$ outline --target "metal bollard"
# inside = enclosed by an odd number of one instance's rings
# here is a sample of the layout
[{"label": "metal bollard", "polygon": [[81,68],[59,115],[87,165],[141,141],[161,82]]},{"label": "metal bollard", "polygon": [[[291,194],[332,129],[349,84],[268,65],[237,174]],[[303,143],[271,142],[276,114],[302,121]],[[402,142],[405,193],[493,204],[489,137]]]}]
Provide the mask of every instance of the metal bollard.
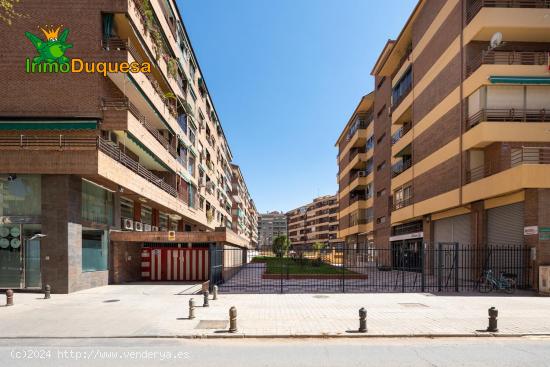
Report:
[{"label": "metal bollard", "polygon": [[12,306],[14,305],[13,298],[13,290],[9,289],[5,291],[6,297],[6,306]]},{"label": "metal bollard", "polygon": [[219,286],[215,285],[213,287],[213,300],[217,300],[218,298],[218,287]]},{"label": "metal bollard", "polygon": [[367,312],[365,308],[361,308],[359,311],[359,327],[358,331],[363,333],[366,332],[367,332]]},{"label": "metal bollard", "polygon": [[237,310],[234,306],[230,308],[229,313],[229,319],[230,323],[229,328],[229,333],[233,333],[237,332]]},{"label": "metal bollard", "polygon": [[209,307],[209,293],[208,291],[204,291],[203,296],[203,307]]},{"label": "metal bollard", "polygon": [[487,330],[489,332],[498,332],[497,321],[498,314],[498,310],[494,307],[490,307],[488,311],[489,317],[489,322]]},{"label": "metal bollard", "polygon": [[195,317],[195,302],[193,298],[192,297],[189,301],[189,319],[194,319]]},{"label": "metal bollard", "polygon": [[46,285],[45,288],[44,299],[49,299],[51,298],[50,293],[51,295],[51,287],[50,285]]}]

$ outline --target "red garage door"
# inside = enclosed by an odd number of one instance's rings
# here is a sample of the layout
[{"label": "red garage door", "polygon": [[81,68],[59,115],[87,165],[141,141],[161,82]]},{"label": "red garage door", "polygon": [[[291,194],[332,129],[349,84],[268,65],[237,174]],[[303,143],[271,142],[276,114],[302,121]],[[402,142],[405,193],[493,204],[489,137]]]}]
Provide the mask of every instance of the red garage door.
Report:
[{"label": "red garage door", "polygon": [[209,260],[208,255],[208,249],[204,248],[143,248],[141,256],[141,272],[143,280],[160,281],[202,281],[208,279]]}]

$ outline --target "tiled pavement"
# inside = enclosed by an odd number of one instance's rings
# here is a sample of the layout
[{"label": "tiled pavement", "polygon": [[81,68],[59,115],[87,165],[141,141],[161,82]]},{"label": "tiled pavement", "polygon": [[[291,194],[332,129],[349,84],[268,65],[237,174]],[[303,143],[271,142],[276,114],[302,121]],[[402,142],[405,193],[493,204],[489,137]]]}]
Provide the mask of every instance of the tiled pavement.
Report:
[{"label": "tiled pavement", "polygon": [[[487,335],[481,331],[487,327],[487,309],[492,306],[498,307],[500,335],[550,334],[550,298],[538,297],[527,294],[509,296],[498,294],[483,296],[476,294],[470,296],[421,294],[417,293],[307,294],[221,294],[216,301],[210,300],[210,308],[202,307],[202,296],[184,294],[189,285],[167,284],[130,284],[101,287],[66,295],[53,295],[51,300],[43,300],[40,294],[16,293],[14,307],[0,307],[0,337],[143,337],[147,336],[216,337],[233,335],[226,332],[229,307],[236,306],[238,310],[238,336],[360,336],[353,332],[358,326],[358,308],[365,307],[368,312],[368,336],[422,335],[426,336],[449,335]],[[188,320],[188,301],[192,297],[197,301],[196,319]]]}]

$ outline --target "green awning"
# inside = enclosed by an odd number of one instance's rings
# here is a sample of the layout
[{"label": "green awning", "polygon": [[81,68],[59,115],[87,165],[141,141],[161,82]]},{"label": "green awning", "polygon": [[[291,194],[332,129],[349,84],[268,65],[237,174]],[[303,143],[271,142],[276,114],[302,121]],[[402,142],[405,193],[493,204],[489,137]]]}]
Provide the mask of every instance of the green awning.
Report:
[{"label": "green awning", "polygon": [[198,154],[193,146],[189,146],[188,148],[191,153],[196,157],[198,157]]},{"label": "green awning", "polygon": [[541,77],[519,76],[491,76],[489,79],[491,83],[496,84],[529,84],[546,85],[550,85],[550,77]]},{"label": "green awning", "polygon": [[93,120],[37,120],[33,121],[27,120],[21,121],[7,120],[5,121],[0,121],[0,130],[93,130],[97,128],[97,121]]},{"label": "green awning", "polygon": [[154,162],[155,161],[163,167],[170,172],[174,171],[165,163],[159,158],[147,147],[137,138],[133,135],[127,131],[126,135],[127,134],[128,138],[141,148],[143,151],[153,158]]},{"label": "green awning", "polygon": [[178,171],[178,173],[183,180],[190,184],[191,183],[192,183],[190,178],[188,176],[186,172],[184,171]]}]

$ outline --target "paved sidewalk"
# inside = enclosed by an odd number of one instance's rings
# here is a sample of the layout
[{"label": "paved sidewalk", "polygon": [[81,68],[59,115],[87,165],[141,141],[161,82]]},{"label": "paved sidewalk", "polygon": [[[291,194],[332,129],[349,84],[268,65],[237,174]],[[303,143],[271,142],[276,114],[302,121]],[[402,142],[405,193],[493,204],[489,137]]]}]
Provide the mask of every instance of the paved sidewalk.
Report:
[{"label": "paved sidewalk", "polygon": [[[368,311],[368,336],[458,336],[489,335],[481,330],[487,327],[487,309],[493,305],[499,309],[499,335],[550,334],[550,298],[525,295],[507,296],[498,294],[487,296],[464,296],[421,294],[282,294],[221,294],[217,301],[210,300],[210,307],[202,308],[202,295],[189,296],[185,291],[190,285],[169,285],[132,284],[107,286],[64,295],[52,295],[51,300],[44,300],[40,294],[16,293],[14,307],[0,307],[0,338],[17,337],[182,337],[273,336],[364,336],[355,332],[358,327],[358,309],[365,306]],[[227,334],[228,310],[232,305],[238,308],[238,334]],[[188,301],[192,296],[197,302],[196,319],[188,320]],[[6,302],[3,295],[0,302]]]}]

